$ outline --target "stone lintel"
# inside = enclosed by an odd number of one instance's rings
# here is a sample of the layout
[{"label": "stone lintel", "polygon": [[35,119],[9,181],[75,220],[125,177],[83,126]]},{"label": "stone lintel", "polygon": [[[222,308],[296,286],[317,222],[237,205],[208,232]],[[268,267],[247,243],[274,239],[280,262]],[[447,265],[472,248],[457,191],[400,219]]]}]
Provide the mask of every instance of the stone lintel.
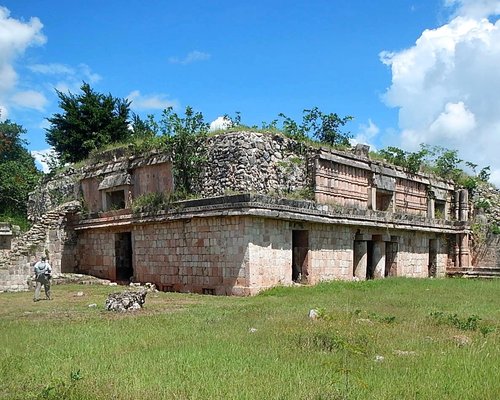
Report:
[{"label": "stone lintel", "polygon": [[377,235],[373,235],[372,239],[373,241],[377,241],[390,242],[391,240],[391,235],[389,234],[375,234]]},{"label": "stone lintel", "polygon": [[355,241],[371,241],[373,236],[372,234],[356,234],[355,237]]}]

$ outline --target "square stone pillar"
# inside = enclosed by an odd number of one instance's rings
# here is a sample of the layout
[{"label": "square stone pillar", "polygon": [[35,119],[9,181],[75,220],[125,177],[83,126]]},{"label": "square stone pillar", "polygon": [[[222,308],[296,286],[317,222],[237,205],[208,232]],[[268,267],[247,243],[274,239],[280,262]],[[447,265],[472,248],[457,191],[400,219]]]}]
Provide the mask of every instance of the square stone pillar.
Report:
[{"label": "square stone pillar", "polygon": [[367,251],[367,241],[360,241],[356,240],[354,243],[354,271],[353,276],[361,280],[365,280],[367,275],[367,262],[368,258]]},{"label": "square stone pillar", "polygon": [[374,269],[374,273],[373,275],[374,279],[385,278],[386,244],[384,241],[373,241],[373,253],[372,257]]}]

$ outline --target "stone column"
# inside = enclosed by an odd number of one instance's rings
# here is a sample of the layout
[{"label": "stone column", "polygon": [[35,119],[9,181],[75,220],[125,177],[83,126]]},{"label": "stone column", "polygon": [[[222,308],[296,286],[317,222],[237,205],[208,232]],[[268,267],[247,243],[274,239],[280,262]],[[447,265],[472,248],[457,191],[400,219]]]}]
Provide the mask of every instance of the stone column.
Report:
[{"label": "stone column", "polygon": [[427,216],[427,217],[432,219],[435,218],[435,200],[433,197],[429,197],[428,199]]},{"label": "stone column", "polygon": [[367,275],[367,241],[360,241],[356,240],[354,243],[354,277],[355,277],[361,280],[365,280]]},{"label": "stone column", "polygon": [[374,268],[374,279],[383,278],[385,277],[385,269],[386,247],[386,243],[383,241],[374,241],[373,244],[373,256],[372,256]]},{"label": "stone column", "polygon": [[463,189],[461,190],[460,191],[460,198],[459,196],[460,202],[459,206],[460,212],[460,221],[468,221],[468,191],[467,189]]},{"label": "stone column", "polygon": [[460,254],[460,267],[463,268],[468,268],[471,266],[470,263],[469,237],[469,235],[467,234],[460,234],[460,250],[459,248]]},{"label": "stone column", "polygon": [[376,187],[368,187],[368,209],[371,210],[375,210],[377,209],[376,200]]}]

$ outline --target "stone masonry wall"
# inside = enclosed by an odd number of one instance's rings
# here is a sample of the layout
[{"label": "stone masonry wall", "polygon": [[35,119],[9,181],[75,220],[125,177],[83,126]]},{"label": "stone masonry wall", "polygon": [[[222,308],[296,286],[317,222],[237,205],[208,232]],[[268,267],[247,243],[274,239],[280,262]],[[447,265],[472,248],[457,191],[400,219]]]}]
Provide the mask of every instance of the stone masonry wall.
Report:
[{"label": "stone masonry wall", "polygon": [[239,217],[214,218],[208,217],[171,222],[168,226],[157,224],[138,226],[134,229],[133,238],[135,245],[135,272],[137,280],[143,282],[154,282],[161,288],[170,290],[201,293],[213,290],[213,294],[249,294],[244,291],[248,285],[248,248],[244,236],[246,222],[245,218]]},{"label": "stone masonry wall", "polygon": [[230,132],[207,138],[208,157],[206,162],[201,168],[202,173],[199,182],[195,185],[198,192],[203,196],[213,196],[222,195],[232,192],[244,192],[285,194],[305,189],[312,189],[313,157],[315,150],[293,140],[277,134],[245,131],[241,132]]},{"label": "stone masonry wall", "polygon": [[79,202],[71,202],[64,204],[45,214],[33,226],[29,231],[17,237],[13,241],[11,251],[0,253],[0,291],[16,291],[28,289],[28,278],[32,276],[34,263],[40,259],[41,255],[47,255],[55,276],[61,272],[62,263],[70,264],[74,262],[76,238],[73,231],[67,229],[68,216],[79,210]]}]

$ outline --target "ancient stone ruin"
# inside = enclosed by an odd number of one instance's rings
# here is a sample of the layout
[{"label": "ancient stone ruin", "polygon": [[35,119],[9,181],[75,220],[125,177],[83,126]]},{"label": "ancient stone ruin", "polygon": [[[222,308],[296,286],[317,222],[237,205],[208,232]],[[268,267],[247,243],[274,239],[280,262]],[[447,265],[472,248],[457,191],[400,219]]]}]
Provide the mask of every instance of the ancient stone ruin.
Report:
[{"label": "ancient stone ruin", "polygon": [[147,289],[136,291],[127,291],[119,293],[113,293],[109,295],[105,303],[105,309],[109,311],[116,311],[120,312],[140,310],[145,302],[148,291]]},{"label": "ancient stone ruin", "polygon": [[[367,145],[348,152],[309,146],[277,134],[243,131],[224,133],[206,138],[207,155],[192,183],[199,198],[181,201],[170,200],[169,195],[175,191],[174,168],[169,154],[158,152],[138,155],[108,152],[79,169],[71,169],[45,182],[30,196],[29,211],[34,227],[23,235],[7,227],[0,227],[0,290],[25,290],[32,265],[41,254],[48,253],[55,274],[68,273],[86,274],[120,283],[153,282],[159,290],[232,295],[251,295],[275,285],[310,284],[336,279],[350,280],[381,279],[393,276],[420,277],[473,274],[486,268],[499,272],[500,260],[496,235],[479,241],[480,228],[497,218],[491,207],[480,216],[476,196],[448,181],[423,173],[412,174],[402,169],[369,158]],[[492,189],[480,195],[493,204],[499,193]],[[166,201],[139,203],[152,194],[161,195]]]}]

